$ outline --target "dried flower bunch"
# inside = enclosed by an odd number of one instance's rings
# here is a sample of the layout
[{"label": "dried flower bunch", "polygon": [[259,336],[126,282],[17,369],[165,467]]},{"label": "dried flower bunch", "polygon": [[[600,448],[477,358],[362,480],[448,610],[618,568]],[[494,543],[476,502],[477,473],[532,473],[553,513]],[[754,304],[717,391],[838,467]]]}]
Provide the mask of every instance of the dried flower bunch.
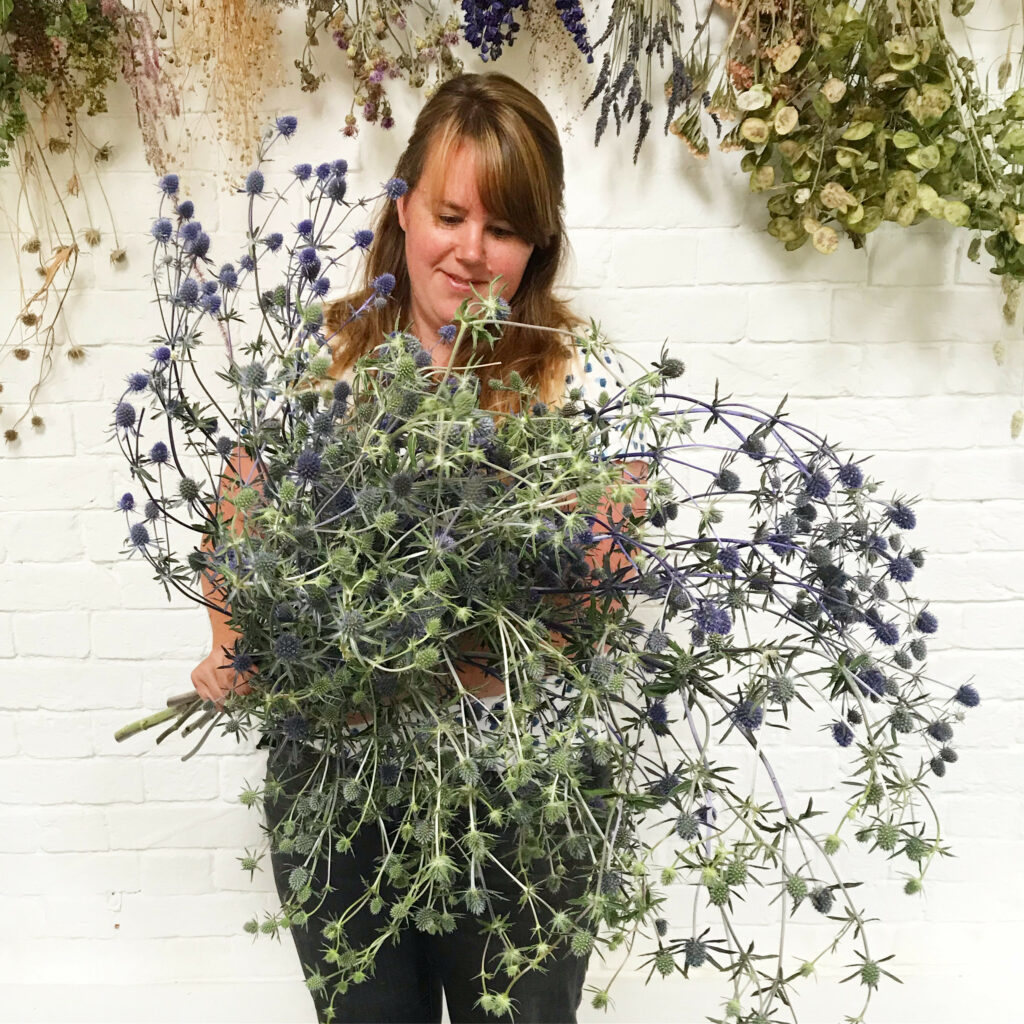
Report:
[{"label": "dried flower bunch", "polygon": [[[8,444],[20,440],[19,425],[26,420],[37,430],[45,425],[35,409],[36,397],[52,369],[58,342],[57,323],[74,279],[81,244],[95,250],[104,238],[82,189],[85,179],[93,174],[107,208],[112,243],[109,258],[116,267],[126,264],[126,251],[119,242],[98,171],[114,151],[109,143],[97,144],[81,127],[81,118],[107,111],[106,89],[124,76],[135,98],[149,161],[159,169],[164,158],[164,117],[178,113],[176,94],[165,78],[151,20],[115,0],[63,3],[41,0],[5,4],[0,0],[0,165],[19,177],[18,232],[24,231],[17,258],[35,257],[27,261],[37,274],[22,282],[22,303],[0,358],[12,355],[20,361],[38,358],[38,377],[29,389],[26,408],[3,432]],[[65,352],[74,363],[83,360],[86,350],[72,340]],[[85,211],[85,221],[65,200],[81,195]]]},{"label": "dried flower bunch", "polygon": [[[792,983],[847,937],[867,1004],[885,972],[839,857],[850,837],[904,864],[911,894],[943,846],[931,789],[958,757],[952,741],[962,710],[980,703],[974,686],[945,687],[926,676],[927,641],[939,624],[909,588],[926,556],[906,540],[917,519],[905,495],[884,499],[858,463],[789,419],[720,397],[700,401],[675,390],[683,365],[664,351],[651,368],[605,389],[593,405],[576,389],[550,408],[514,373],[492,383],[520,392],[522,414],[497,418],[479,408],[475,373],[436,375],[420,340],[396,330],[356,363],[353,380],[331,381],[321,302],[335,267],[374,242],[352,219],[367,203],[349,201],[346,161],[296,166],[290,184],[272,200],[261,164],[273,144],[295,133],[295,118],[280,118],[245,183],[250,225],[246,252],[218,269],[211,241],[172,175],[163,179],[153,276],[165,331],[113,410],[113,433],[144,496],[123,495],[128,552],[144,557],[166,589],[227,611],[241,639],[224,658],[252,688],[217,709],[194,696],[119,732],[119,739],[153,725],[245,736],[254,728],[273,740],[267,786],[243,790],[241,802],[258,807],[303,779],[268,842],[297,860],[280,912],[244,925],[254,935],[303,926],[322,897],[317,866],[367,822],[388,829],[390,851],[360,902],[381,918],[377,939],[358,949],[346,937],[348,911],[323,930],[325,961],[337,969],[307,982],[336,994],[372,975],[376,951],[403,928],[448,932],[466,914],[497,936],[481,1005],[496,1015],[515,1005],[515,979],[567,946],[579,956],[650,941],[651,977],[713,966],[727,978],[726,1018],[763,1022],[790,1000]],[[799,811],[776,762],[789,730],[819,729],[844,752],[849,805]],[[526,949],[511,943],[479,872],[495,855],[495,832],[512,825],[519,840],[509,868],[536,933]],[[513,309],[492,295],[466,300],[443,333],[456,346],[449,366],[481,367]],[[454,672],[470,634],[507,695],[482,717]],[[203,379],[197,353],[209,328],[227,336],[226,407]],[[825,916],[837,932],[815,957],[792,962],[785,931]],[[650,472],[639,485],[603,454],[599,441],[616,426]],[[743,904],[775,906],[781,937],[766,948],[745,935]],[[244,449],[258,477],[226,500],[216,482]],[[298,188],[307,213],[287,234],[269,229],[275,207]],[[355,315],[387,301],[395,280],[384,273]],[[586,558],[593,545],[611,539],[624,567]],[[666,910],[671,891],[683,891],[692,909],[679,919]],[[243,294],[251,288],[259,323],[243,332]],[[574,885],[569,910],[551,908],[547,895]],[[596,354],[599,332],[594,324],[576,342]],[[295,775],[302,743],[318,770]],[[392,178],[375,199],[395,199],[406,184]],[[640,485],[650,501],[639,515],[629,502]],[[611,983],[593,991],[593,1006],[608,1006]],[[366,729],[353,730],[350,715],[373,715]],[[255,871],[262,856],[247,852],[242,868]]]}]

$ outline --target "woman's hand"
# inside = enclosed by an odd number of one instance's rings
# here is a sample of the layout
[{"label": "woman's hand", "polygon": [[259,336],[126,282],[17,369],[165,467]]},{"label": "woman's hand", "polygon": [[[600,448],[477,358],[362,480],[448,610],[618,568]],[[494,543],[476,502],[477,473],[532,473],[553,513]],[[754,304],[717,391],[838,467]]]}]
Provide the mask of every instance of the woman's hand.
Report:
[{"label": "woman's hand", "polygon": [[198,695],[204,699],[212,701],[220,712],[224,710],[223,703],[225,697],[232,692],[243,695],[251,692],[251,688],[241,675],[232,667],[230,658],[220,646],[215,646],[211,653],[199,663],[191,673],[191,681]]}]

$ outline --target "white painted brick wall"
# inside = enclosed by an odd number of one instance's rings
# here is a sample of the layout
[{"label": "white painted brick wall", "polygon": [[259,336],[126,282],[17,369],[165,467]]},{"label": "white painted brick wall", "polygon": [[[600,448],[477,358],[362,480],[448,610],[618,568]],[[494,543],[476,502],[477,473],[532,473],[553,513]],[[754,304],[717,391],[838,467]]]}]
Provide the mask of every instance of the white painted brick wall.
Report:
[{"label": "white painted brick wall", "polygon": [[[1020,688],[1024,625],[1024,448],[1007,438],[1024,364],[1024,339],[1000,320],[998,288],[964,257],[964,236],[935,225],[909,232],[882,227],[864,252],[787,254],[763,233],[763,203],[749,194],[732,155],[694,163],[674,140],[652,136],[634,169],[630,142],[609,137],[594,153],[592,111],[566,134],[567,216],[575,251],[566,294],[641,359],[656,356],[663,340],[687,362],[686,388],[707,396],[717,377],[735,398],[772,406],[786,393],[793,418],[872,458],[870,470],[892,489],[921,495],[917,541],[930,555],[916,582],[942,619],[934,645],[934,674],[957,682],[972,676],[984,700],[956,735],[962,759],[933,789],[955,857],[934,865],[924,897],[909,901],[893,868],[868,861],[861,903],[875,917],[873,950],[892,953],[904,985],[883,984],[868,1019],[879,1022],[1007,1022],[1018,1019],[1014,966],[1024,902],[1014,868],[1024,851],[1024,708]],[[115,270],[101,249],[84,253],[67,312],[68,332],[89,354],[78,367],[60,356],[40,410],[46,431],[0,453],[0,896],[5,918],[0,941],[0,1021],[313,1021],[293,945],[244,936],[242,922],[277,905],[269,868],[250,882],[236,858],[263,840],[257,815],[236,802],[241,788],[262,778],[263,755],[216,738],[188,763],[172,739],[155,749],[148,735],[117,745],[112,732],[189,686],[189,672],[209,643],[206,615],[179,599],[169,604],[144,564],[122,558],[123,518],[110,509],[131,480],[107,434],[111,407],[129,370],[142,363],[158,324],[146,280],[155,192],[125,95],[114,95],[110,116],[93,122],[93,137],[111,138],[120,154],[103,172],[130,264]],[[353,192],[371,191],[390,174],[417,105],[402,101],[398,130],[387,137],[368,129],[357,144],[336,134],[347,88],[335,81],[315,95],[281,94],[267,113],[295,112],[302,126],[287,158],[347,156],[353,168]],[[607,1016],[583,1005],[580,1020],[691,1022],[720,1011],[718,977],[697,971],[689,981],[644,984],[638,972],[619,978]],[[177,167],[217,247],[219,224],[240,240],[239,206],[220,189],[215,161],[200,146],[194,166]],[[835,985],[849,959],[838,956],[802,989],[802,1020],[832,1022],[858,1004],[854,988]],[[834,747],[786,750],[779,759],[796,789],[832,787],[840,760]],[[520,51],[501,67],[533,83],[565,129],[573,104],[526,73],[529,56]],[[0,245],[0,301],[8,315],[17,305],[15,253],[7,236]],[[4,399],[16,403],[37,366],[6,361]],[[990,350],[999,338],[1008,345],[1006,366],[996,366]],[[590,969],[595,984],[619,962]]]}]

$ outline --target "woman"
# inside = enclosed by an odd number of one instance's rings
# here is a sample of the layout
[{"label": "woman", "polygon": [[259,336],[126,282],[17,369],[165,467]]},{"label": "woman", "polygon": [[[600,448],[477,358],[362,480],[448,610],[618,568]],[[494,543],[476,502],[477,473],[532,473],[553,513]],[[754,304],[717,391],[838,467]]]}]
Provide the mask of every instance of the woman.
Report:
[{"label": "woman", "polygon": [[[491,286],[510,305],[510,323],[502,330],[480,378],[480,405],[496,412],[515,413],[516,393],[490,389],[488,380],[515,371],[538,388],[538,399],[555,406],[564,401],[568,385],[584,384],[585,398],[596,399],[609,367],[584,367],[581,354],[564,334],[517,324],[570,329],[584,322],[551,292],[568,246],[562,213],[563,161],[556,126],[537,98],[504,74],[463,75],[443,85],[423,109],[393,175],[407,182],[409,191],[379,213],[362,290],[329,305],[325,315],[334,357],[332,375],[340,378],[398,324],[419,339],[437,366],[447,366],[454,342],[448,326],[458,306],[475,290],[486,297]],[[440,1021],[442,986],[452,1021],[575,1021],[588,961],[561,948],[540,970],[527,971],[511,988],[516,1015],[498,1019],[479,1008],[481,962],[486,940],[469,916],[450,934],[428,935],[408,926],[397,942],[380,948],[373,977],[333,997],[333,1019],[344,1021]],[[346,857],[335,857],[329,871],[332,893],[303,928],[291,928],[307,979],[333,973],[322,960],[322,922],[355,902],[381,848],[377,829],[364,829]],[[192,675],[198,693],[219,703],[235,684],[221,651],[235,640],[223,617],[211,612],[215,648]],[[475,664],[461,663],[460,680],[479,700],[482,708],[500,710],[505,684]],[[509,938],[521,947],[535,942],[524,914],[516,919],[514,896],[501,872],[484,873],[487,887],[506,900],[512,923]],[[397,279],[391,301],[352,318],[372,290],[372,279],[388,271]],[[348,923],[350,943],[370,943],[380,922],[365,912]],[[294,862],[275,850],[271,858],[282,901]],[[327,1019],[331,998],[314,980],[313,993],[319,1019]],[[287,797],[266,806],[271,831],[286,811]],[[581,890],[569,886],[550,899],[566,901]],[[595,564],[602,564],[608,542],[591,549]],[[627,468],[639,479],[644,465],[638,461]],[[643,492],[638,490],[635,508],[642,510]],[[365,720],[353,715],[353,729]]]}]

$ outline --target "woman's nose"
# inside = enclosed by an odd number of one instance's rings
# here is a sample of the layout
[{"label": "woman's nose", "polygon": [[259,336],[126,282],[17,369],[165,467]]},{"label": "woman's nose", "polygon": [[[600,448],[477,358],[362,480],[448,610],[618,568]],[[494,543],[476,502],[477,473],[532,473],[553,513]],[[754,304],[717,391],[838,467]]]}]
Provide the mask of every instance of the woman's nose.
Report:
[{"label": "woman's nose", "polygon": [[483,263],[485,259],[485,253],[484,248],[485,238],[483,225],[465,220],[459,233],[456,255],[462,263],[472,266],[477,266]]}]

